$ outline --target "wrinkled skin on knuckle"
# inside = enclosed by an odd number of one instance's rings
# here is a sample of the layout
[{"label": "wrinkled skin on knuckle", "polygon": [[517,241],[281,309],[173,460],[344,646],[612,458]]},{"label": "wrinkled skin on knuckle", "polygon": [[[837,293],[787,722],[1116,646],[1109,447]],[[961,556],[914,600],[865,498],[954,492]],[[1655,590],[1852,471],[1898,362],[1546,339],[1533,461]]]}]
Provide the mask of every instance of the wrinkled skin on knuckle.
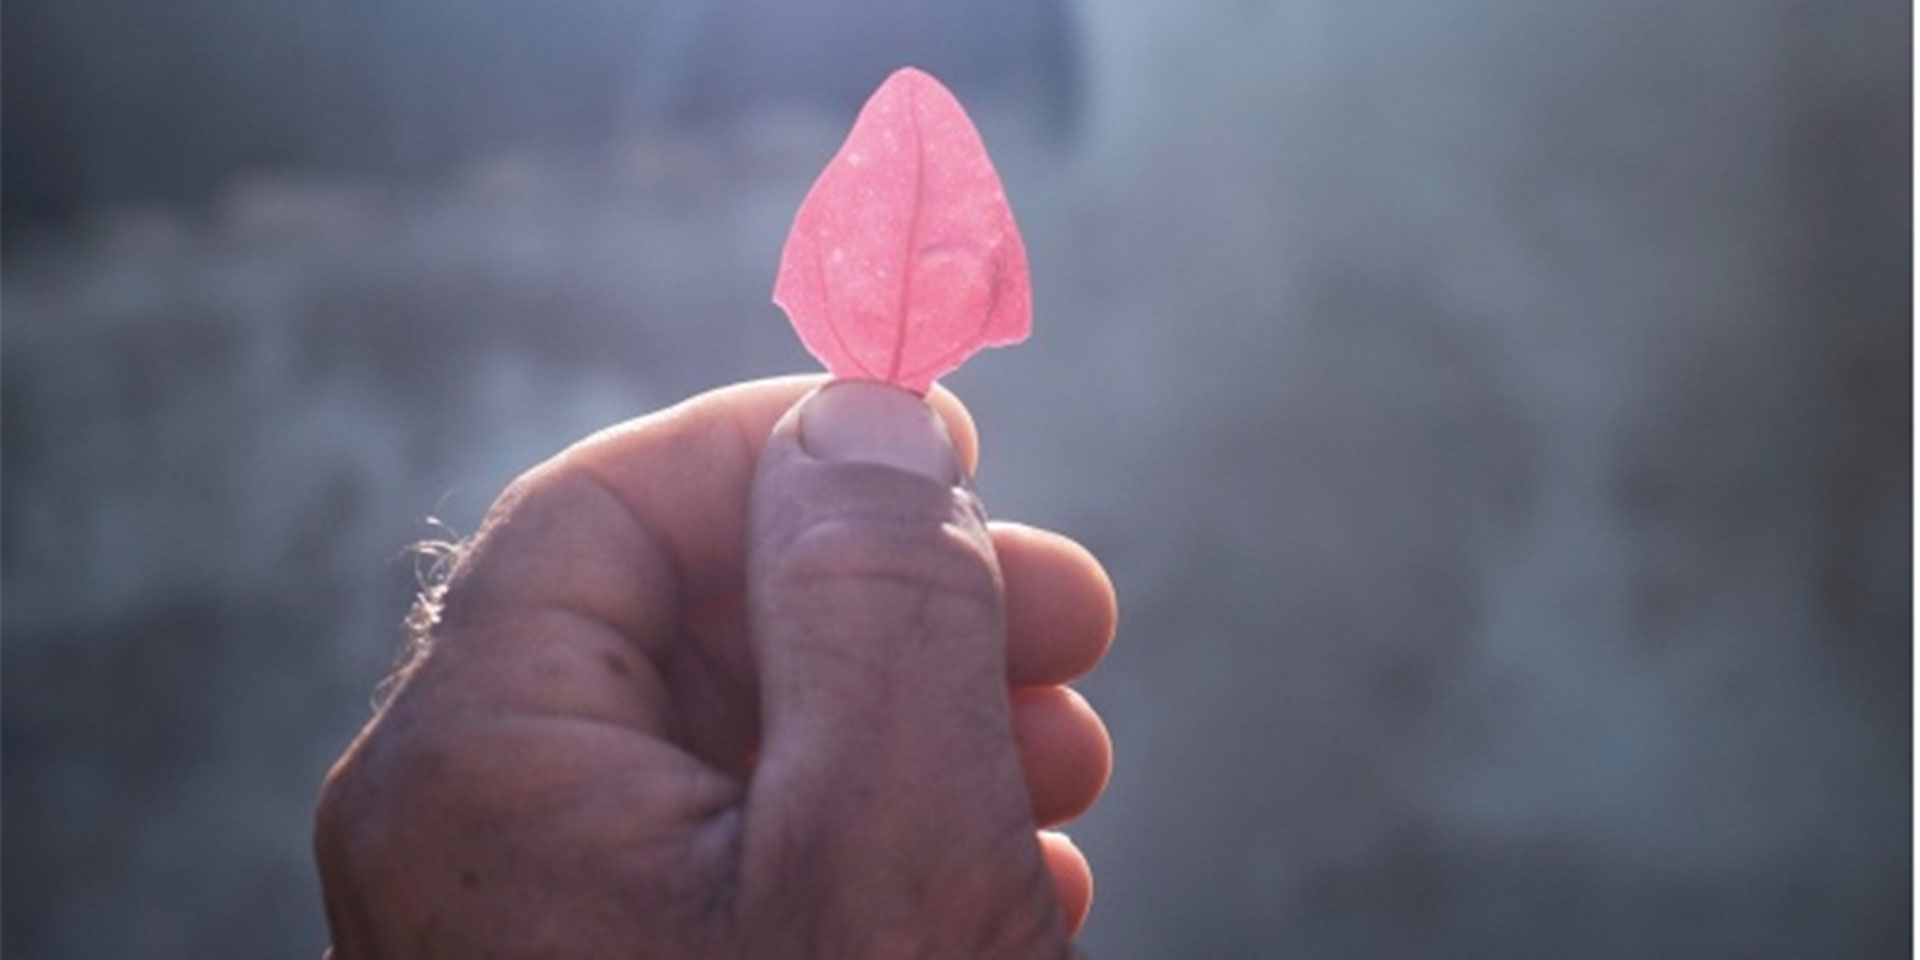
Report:
[{"label": "wrinkled skin on knuckle", "polygon": [[759,542],[754,553],[757,615],[784,618],[791,613],[811,614],[827,624],[862,615],[911,626],[923,639],[1001,631],[1005,613],[1001,576],[977,499],[966,490],[947,487],[889,469],[862,464],[789,465],[783,483],[768,485],[779,492],[755,504]]},{"label": "wrinkled skin on knuckle", "polygon": [[[991,552],[966,534],[941,525],[914,522],[886,525],[828,519],[787,540],[757,585],[752,618],[763,628],[762,640],[784,647],[769,656],[808,658],[816,670],[839,673],[862,696],[876,696],[922,670],[937,669],[951,675],[951,690],[994,688],[1005,671],[1003,598]],[[950,705],[955,709],[972,709],[972,701],[960,696]]]},{"label": "wrinkled skin on knuckle", "polygon": [[871,519],[822,518],[784,543],[770,568],[770,594],[779,597],[804,597],[829,586],[876,597],[876,604],[888,604],[890,613],[903,611],[930,631],[939,626],[947,633],[965,633],[996,628],[1005,615],[998,570],[984,541],[951,524],[933,524],[917,518],[877,523]]}]

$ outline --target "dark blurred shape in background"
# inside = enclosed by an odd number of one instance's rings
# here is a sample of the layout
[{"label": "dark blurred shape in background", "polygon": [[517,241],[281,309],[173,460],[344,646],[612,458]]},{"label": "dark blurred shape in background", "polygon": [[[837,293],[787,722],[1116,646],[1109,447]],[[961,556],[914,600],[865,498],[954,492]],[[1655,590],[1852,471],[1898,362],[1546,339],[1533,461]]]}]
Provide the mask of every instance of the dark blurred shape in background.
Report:
[{"label": "dark blurred shape in background", "polygon": [[592,149],[615,138],[665,128],[692,129],[770,105],[805,103],[840,113],[853,111],[889,71],[908,61],[926,66],[972,97],[993,91],[1031,103],[1058,129],[1070,123],[1079,63],[1062,3],[1001,0],[968,4],[831,0],[822,2],[657,0],[550,5],[512,0],[328,0],[264,3],[230,0],[27,2],[10,9],[6,34],[7,116],[5,226],[13,228],[72,217],[114,204],[203,202],[236,174],[250,171],[433,177],[477,153],[525,144]]},{"label": "dark blurred shape in background", "polygon": [[316,783],[360,723],[395,650],[414,578],[407,543],[475,523],[501,484],[579,435],[720,383],[812,367],[766,298],[787,220],[869,89],[902,62],[933,69],[970,104],[999,165],[1034,258],[1037,336],[952,378],[985,433],[984,493],[996,514],[1064,529],[1104,557],[1123,595],[1123,631],[1110,661],[1083,684],[1114,730],[1119,763],[1106,801],[1071,829],[1099,874],[1088,947],[1103,957],[1890,957],[1907,955],[1911,913],[1911,9],[1901,4],[1409,2],[922,2],[15,0],[4,30],[4,429],[4,953],[33,958],[317,956],[326,939],[306,844]]}]

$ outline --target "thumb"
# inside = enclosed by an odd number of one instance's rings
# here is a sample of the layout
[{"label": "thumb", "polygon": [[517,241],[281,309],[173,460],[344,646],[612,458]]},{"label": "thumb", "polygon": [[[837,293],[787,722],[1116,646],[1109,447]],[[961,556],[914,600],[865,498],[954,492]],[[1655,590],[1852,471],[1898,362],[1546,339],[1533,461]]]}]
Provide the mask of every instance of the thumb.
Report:
[{"label": "thumb", "polygon": [[784,937],[800,932],[826,955],[860,955],[920,944],[981,956],[1063,945],[1066,938],[1039,850],[1013,735],[1006,677],[1003,587],[980,505],[938,414],[911,393],[875,382],[835,382],[812,394],[787,414],[762,450],[751,498],[747,596],[760,689],[763,737],[747,810],[742,882],[750,899],[756,889],[779,892],[761,903],[788,903]]}]

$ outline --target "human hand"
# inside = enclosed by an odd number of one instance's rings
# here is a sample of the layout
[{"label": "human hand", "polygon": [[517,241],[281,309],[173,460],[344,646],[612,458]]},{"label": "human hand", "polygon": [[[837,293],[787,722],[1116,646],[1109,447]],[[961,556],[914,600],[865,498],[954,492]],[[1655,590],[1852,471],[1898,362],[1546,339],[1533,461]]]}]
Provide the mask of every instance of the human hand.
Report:
[{"label": "human hand", "polygon": [[431,645],[329,775],[317,814],[316,847],[337,960],[389,957],[678,957],[1063,956],[1089,905],[1092,879],[1085,859],[1062,835],[1038,831],[1084,812],[1103,788],[1112,757],[1096,714],[1064,685],[1104,655],[1116,616],[1110,583],[1094,558],[1065,537],[1013,524],[984,524],[967,482],[977,454],[973,423],[955,398],[938,387],[926,400],[876,383],[834,383],[793,409],[820,377],[738,384],[591,437],[521,477],[503,494],[453,571]]}]

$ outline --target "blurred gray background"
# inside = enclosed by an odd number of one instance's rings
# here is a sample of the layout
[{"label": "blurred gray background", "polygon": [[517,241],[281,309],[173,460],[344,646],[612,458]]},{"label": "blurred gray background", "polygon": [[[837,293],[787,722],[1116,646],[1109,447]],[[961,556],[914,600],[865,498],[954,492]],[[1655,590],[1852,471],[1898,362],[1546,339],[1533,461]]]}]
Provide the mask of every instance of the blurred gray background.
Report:
[{"label": "blurred gray background", "polygon": [[583,433],[733,380],[812,368],[767,296],[789,216],[869,89],[901,62],[941,74],[975,111],[1027,235],[1036,289],[1036,336],[951,378],[984,430],[983,490],[994,513],[1066,530],[1106,560],[1123,598],[1118,646],[1083,688],[1112,726],[1118,767],[1102,805],[1071,828],[1098,871],[1087,944],[1098,957],[1890,957],[1907,955],[1911,913],[1911,6],[1895,2],[1534,2],[733,0],[13,0],[4,31],[4,953],[27,958],[317,957],[326,939],[306,844],[315,785],[360,723],[395,651],[415,572],[404,548],[445,524],[468,533],[502,483]]}]

